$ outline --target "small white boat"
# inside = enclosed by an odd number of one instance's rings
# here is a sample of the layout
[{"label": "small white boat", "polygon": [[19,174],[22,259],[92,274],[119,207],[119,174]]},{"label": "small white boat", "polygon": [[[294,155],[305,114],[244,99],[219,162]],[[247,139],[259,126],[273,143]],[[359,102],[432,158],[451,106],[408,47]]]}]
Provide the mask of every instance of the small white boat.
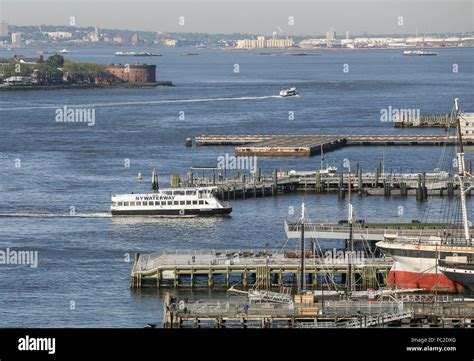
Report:
[{"label": "small white boat", "polygon": [[70,53],[70,51],[65,48],[60,50],[59,49],[58,53],[63,54]]},{"label": "small white boat", "polygon": [[336,173],[338,168],[334,166],[332,166],[326,165],[326,168],[320,169],[319,172],[321,174],[334,174]]},{"label": "small white boat", "polygon": [[419,50],[407,50],[403,52],[403,55],[408,56],[435,56],[438,54],[434,52],[423,51]]},{"label": "small white boat", "polygon": [[292,88],[281,90],[279,94],[280,94],[281,97],[286,97],[293,96],[297,95],[297,92],[295,87],[292,87]]}]

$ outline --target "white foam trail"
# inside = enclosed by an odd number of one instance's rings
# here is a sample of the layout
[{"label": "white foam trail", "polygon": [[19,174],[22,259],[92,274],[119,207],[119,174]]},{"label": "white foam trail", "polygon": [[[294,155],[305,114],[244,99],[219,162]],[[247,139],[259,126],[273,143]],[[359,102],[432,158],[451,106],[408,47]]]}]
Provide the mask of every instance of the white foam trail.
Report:
[{"label": "white foam trail", "polygon": [[73,216],[69,213],[64,213],[42,212],[35,212],[0,212],[0,218],[11,217],[25,217],[48,218],[60,217],[75,218],[107,218],[111,217],[111,213],[107,212],[84,213],[80,213],[76,212]]},{"label": "white foam trail", "polygon": [[[70,108],[103,107],[135,105],[155,105],[168,104],[191,103],[207,102],[226,101],[258,100],[276,98],[284,98],[278,95],[271,95],[269,96],[242,97],[214,98],[188,99],[162,100],[151,101],[119,102],[102,103],[80,104],[70,104],[66,106]],[[16,107],[0,108],[0,110],[4,111],[13,110],[27,110],[50,109],[61,109],[66,105],[65,104],[61,105],[36,106],[26,107]]]}]

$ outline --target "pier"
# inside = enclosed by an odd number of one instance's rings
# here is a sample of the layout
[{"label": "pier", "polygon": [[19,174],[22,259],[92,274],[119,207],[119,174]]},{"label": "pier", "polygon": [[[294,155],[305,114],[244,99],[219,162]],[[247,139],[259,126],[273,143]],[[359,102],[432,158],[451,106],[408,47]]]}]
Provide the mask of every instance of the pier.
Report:
[{"label": "pier", "polygon": [[437,114],[433,115],[406,116],[397,117],[393,122],[395,128],[444,128],[446,129],[457,126],[456,125],[451,114]]},{"label": "pier", "polygon": [[[457,182],[454,175],[443,172],[427,173],[417,173],[383,172],[382,163],[377,163],[373,172],[363,172],[362,167],[356,163],[355,172],[350,175],[346,173],[325,173],[318,170],[296,171],[280,171],[276,170],[270,174],[263,174],[260,168],[255,173],[245,174],[236,171],[231,176],[225,169],[213,168],[208,168],[213,171],[211,176],[206,176],[204,170],[202,176],[198,176],[199,171],[192,167],[185,177],[178,175],[172,175],[172,186],[177,187],[214,186],[219,187],[215,195],[222,200],[229,200],[264,197],[294,192],[331,193],[337,193],[339,199],[344,199],[350,184],[353,192],[362,196],[415,196],[418,201],[426,201],[429,196],[442,196],[453,197],[457,195],[459,191]],[[466,168],[467,172],[472,172],[472,161],[466,161]],[[471,190],[466,194],[470,196]]]},{"label": "pier", "polygon": [[[211,146],[232,145],[236,146],[235,150],[235,154],[239,156],[246,156],[253,155],[266,157],[310,156],[319,153],[318,147],[323,147],[324,151],[328,151],[351,145],[378,146],[383,145],[387,146],[416,145],[438,146],[446,144],[449,145],[454,145],[456,140],[456,136],[448,135],[202,135],[195,138],[195,142],[197,146]],[[470,138],[465,138],[464,143],[468,145],[474,144],[474,140]]]},{"label": "pier", "polygon": [[[448,237],[453,235],[460,234],[462,230],[447,224],[419,224],[415,223],[409,224],[380,224],[375,223],[369,224],[356,224],[353,234],[354,241],[362,241],[375,242],[384,240],[385,234],[396,234],[400,236],[415,237],[421,234],[427,237]],[[322,239],[327,240],[331,239],[338,240],[349,239],[349,225],[314,223],[306,223],[304,226],[304,233],[306,238],[311,239]],[[285,221],[285,232],[288,239],[299,239],[301,236],[301,224]],[[474,227],[471,227],[471,233],[474,234]]]},{"label": "pier", "polygon": [[[164,287],[181,288],[222,288],[227,289],[235,284],[239,284],[245,289],[258,283],[261,287],[296,287],[301,273],[301,261],[295,252],[256,250],[183,250],[177,251],[160,252],[149,254],[136,254],[131,274],[130,286],[134,289],[149,286],[160,288]],[[308,253],[305,268],[305,276],[308,289],[317,289],[334,282],[344,285],[348,269],[346,260],[327,260],[320,257],[311,257]],[[365,290],[369,287],[374,287],[379,284],[384,284],[389,270],[392,264],[391,260],[380,258],[362,260],[353,264],[356,289]]]},{"label": "pier", "polygon": [[379,327],[424,327],[473,328],[472,320],[474,316],[474,304],[451,298],[449,302],[439,303],[431,302],[377,301],[373,302],[363,301],[318,300],[307,296],[295,296],[295,301],[289,304],[263,303],[250,303],[248,309],[244,312],[244,305],[249,302],[241,298],[232,298],[220,300],[204,300],[190,301],[177,298],[166,292],[164,300],[163,328],[356,328]]}]

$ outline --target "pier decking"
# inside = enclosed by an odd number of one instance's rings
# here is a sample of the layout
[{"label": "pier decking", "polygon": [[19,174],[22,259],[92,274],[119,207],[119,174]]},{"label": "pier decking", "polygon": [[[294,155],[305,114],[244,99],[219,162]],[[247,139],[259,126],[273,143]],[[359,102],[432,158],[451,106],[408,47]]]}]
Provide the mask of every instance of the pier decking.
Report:
[{"label": "pier decking", "polygon": [[[354,229],[353,236],[354,240],[359,241],[370,241],[374,242],[384,240],[384,235],[389,234],[397,234],[401,236],[406,236],[410,237],[424,235],[422,236],[448,237],[456,234],[461,234],[462,230],[446,224],[414,224],[395,225],[385,224],[368,224],[356,225]],[[309,239],[336,239],[338,240],[349,239],[349,225],[313,223],[305,223],[305,237]],[[301,236],[301,224],[293,223],[285,221],[285,230],[287,238],[292,239],[299,239]],[[474,228],[471,228],[471,233],[474,234]]]},{"label": "pier decking", "polygon": [[[264,157],[303,156],[310,156],[318,153],[318,147],[323,146],[324,151],[328,151],[348,145],[426,145],[437,146],[445,144],[454,145],[456,140],[456,136],[446,135],[202,135],[195,138],[196,145],[201,146],[236,145],[235,154],[240,156],[256,155]],[[464,144],[474,144],[473,139],[465,139]]]},{"label": "pier decking", "polygon": [[[287,253],[280,251],[225,250],[191,251],[160,252],[149,254],[137,254],[131,273],[131,288],[139,288],[143,286],[185,288],[203,287],[210,288],[228,288],[232,285],[238,283],[244,288],[257,284],[270,287],[291,287],[296,285],[300,276],[301,261],[296,256],[290,257]],[[308,288],[315,289],[321,286],[320,282],[328,277],[333,281],[335,276],[340,276],[340,283],[344,284],[348,266],[344,260],[329,261],[321,258],[307,258],[305,269]],[[357,288],[363,289],[384,283],[392,262],[388,259],[361,259],[358,263],[354,263],[354,270]]]},{"label": "pier decking", "polygon": [[462,301],[450,302],[441,304],[437,303],[390,301],[378,301],[374,302],[362,301],[314,301],[289,304],[261,303],[251,303],[245,313],[243,305],[249,302],[244,299],[233,298],[220,300],[199,300],[195,301],[181,300],[167,293],[164,298],[163,327],[168,328],[356,328],[379,327],[464,327],[471,328],[474,315],[474,304]]}]

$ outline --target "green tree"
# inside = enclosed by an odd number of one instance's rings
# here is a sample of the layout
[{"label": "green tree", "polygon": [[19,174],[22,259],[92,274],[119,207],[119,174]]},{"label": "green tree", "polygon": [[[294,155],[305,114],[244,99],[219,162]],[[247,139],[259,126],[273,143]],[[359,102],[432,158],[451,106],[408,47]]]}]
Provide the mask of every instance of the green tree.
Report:
[{"label": "green tree", "polygon": [[64,64],[64,58],[62,55],[56,54],[51,56],[46,60],[45,64],[49,67],[54,68],[62,68]]}]

